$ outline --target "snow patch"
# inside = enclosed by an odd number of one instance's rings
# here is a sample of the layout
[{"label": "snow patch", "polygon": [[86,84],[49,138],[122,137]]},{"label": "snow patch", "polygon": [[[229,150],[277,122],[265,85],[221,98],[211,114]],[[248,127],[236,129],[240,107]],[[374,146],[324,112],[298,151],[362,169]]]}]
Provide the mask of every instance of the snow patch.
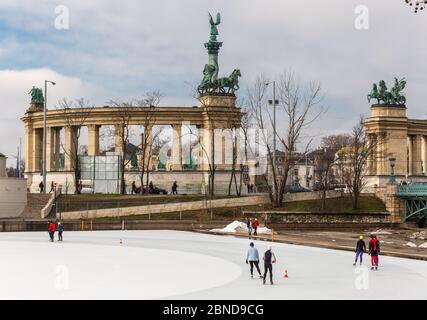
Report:
[{"label": "snow patch", "polygon": [[424,243],[418,246],[418,248],[427,248],[427,242],[424,242]]},{"label": "snow patch", "polygon": [[392,232],[380,229],[376,230],[378,231],[371,232],[371,234],[378,235],[391,235],[392,233]]},{"label": "snow patch", "polygon": [[[238,221],[234,221],[225,227],[221,229],[213,229],[209,230],[212,232],[229,233],[248,233],[248,229],[246,223]],[[271,234],[272,232],[271,230],[266,227],[261,227],[257,229],[257,233],[260,234]]]},{"label": "snow patch", "polygon": [[427,239],[427,236],[425,231],[420,231],[422,232],[417,232],[413,233],[410,237],[410,239],[416,239],[423,240]]},{"label": "snow patch", "polygon": [[417,245],[411,242],[406,243],[404,246],[413,247],[417,247]]}]

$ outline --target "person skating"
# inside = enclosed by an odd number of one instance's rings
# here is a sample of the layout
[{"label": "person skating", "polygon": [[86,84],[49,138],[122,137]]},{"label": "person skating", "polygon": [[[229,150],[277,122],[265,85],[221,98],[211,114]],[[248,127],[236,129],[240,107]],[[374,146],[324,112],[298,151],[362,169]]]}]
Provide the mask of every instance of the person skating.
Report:
[{"label": "person skating", "polygon": [[50,241],[53,242],[54,242],[54,234],[56,230],[55,224],[50,220],[49,219],[48,224],[49,224],[48,231],[50,237]]},{"label": "person skating", "polygon": [[363,239],[365,238],[361,235],[356,245],[356,249],[355,251],[356,255],[354,264],[352,265],[356,266],[359,256],[360,258],[360,265],[362,265],[363,253],[366,252],[366,245]]},{"label": "person skating", "polygon": [[250,218],[248,218],[247,223],[248,233],[250,237],[252,234],[252,219]]},{"label": "person skating", "polygon": [[375,235],[371,235],[370,237],[371,239],[369,243],[369,253],[371,257],[371,270],[378,270],[378,264],[379,260],[378,258],[380,251],[380,243],[377,239]]},{"label": "person skating", "polygon": [[273,254],[271,246],[269,246],[267,251],[264,254],[263,261],[264,259],[264,270],[263,283],[265,286],[267,274],[268,270],[270,273],[270,282],[272,286],[273,284],[273,269],[272,264],[276,262],[276,258],[274,252]]},{"label": "person skating", "polygon": [[62,224],[60,223],[62,222],[58,222],[58,241],[63,241],[62,234],[64,230],[64,228]]},{"label": "person skating", "polygon": [[255,266],[259,274],[259,277],[262,278],[261,272],[259,266],[259,255],[258,250],[254,247],[254,243],[250,243],[250,247],[247,252],[246,261],[247,265],[249,262],[250,266],[251,278],[253,278],[253,267]]},{"label": "person skating", "polygon": [[257,236],[257,229],[260,223],[259,222],[257,218],[256,217],[252,223],[252,226],[254,233],[255,236]]}]

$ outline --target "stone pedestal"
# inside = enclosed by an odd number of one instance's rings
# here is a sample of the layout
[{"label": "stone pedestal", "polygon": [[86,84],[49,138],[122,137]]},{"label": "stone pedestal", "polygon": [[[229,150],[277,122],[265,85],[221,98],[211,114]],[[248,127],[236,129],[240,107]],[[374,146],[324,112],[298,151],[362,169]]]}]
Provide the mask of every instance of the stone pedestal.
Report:
[{"label": "stone pedestal", "polygon": [[390,217],[391,223],[403,223],[404,207],[404,201],[395,196],[397,195],[396,194],[398,186],[397,184],[392,184],[388,183],[386,189],[387,187],[386,194],[386,208],[389,213],[390,213]]}]

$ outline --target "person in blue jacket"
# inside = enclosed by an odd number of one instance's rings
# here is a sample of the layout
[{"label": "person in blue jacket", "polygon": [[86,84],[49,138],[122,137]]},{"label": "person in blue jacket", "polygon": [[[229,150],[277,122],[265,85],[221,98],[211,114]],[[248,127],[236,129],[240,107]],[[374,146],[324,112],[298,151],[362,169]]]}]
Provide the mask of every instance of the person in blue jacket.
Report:
[{"label": "person in blue jacket", "polygon": [[62,234],[64,230],[64,228],[62,224],[60,223],[62,222],[58,222],[58,228],[57,226],[58,233],[58,237],[59,237],[58,241],[63,241]]},{"label": "person in blue jacket", "polygon": [[261,272],[259,266],[259,255],[258,250],[254,247],[254,243],[252,242],[251,241],[250,246],[247,252],[246,261],[247,265],[249,262],[250,266],[251,278],[253,278],[253,267],[255,266],[259,274],[259,277],[262,278]]}]

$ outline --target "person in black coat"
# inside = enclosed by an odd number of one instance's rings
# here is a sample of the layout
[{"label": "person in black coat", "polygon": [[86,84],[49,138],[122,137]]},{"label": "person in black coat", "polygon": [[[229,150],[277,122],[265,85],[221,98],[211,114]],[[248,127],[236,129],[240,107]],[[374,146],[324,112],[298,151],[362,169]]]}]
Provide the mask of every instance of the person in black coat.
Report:
[{"label": "person in black coat", "polygon": [[264,271],[263,282],[264,286],[266,282],[267,273],[270,272],[270,282],[272,286],[273,284],[273,271],[272,264],[276,262],[276,258],[272,250],[271,246],[269,246],[267,251],[264,254],[263,261],[264,259]]},{"label": "person in black coat", "polygon": [[355,261],[353,265],[356,266],[359,256],[360,258],[360,265],[362,265],[363,253],[366,252],[366,245],[363,239],[365,238],[361,235],[356,245],[356,251],[355,249],[356,254]]}]

